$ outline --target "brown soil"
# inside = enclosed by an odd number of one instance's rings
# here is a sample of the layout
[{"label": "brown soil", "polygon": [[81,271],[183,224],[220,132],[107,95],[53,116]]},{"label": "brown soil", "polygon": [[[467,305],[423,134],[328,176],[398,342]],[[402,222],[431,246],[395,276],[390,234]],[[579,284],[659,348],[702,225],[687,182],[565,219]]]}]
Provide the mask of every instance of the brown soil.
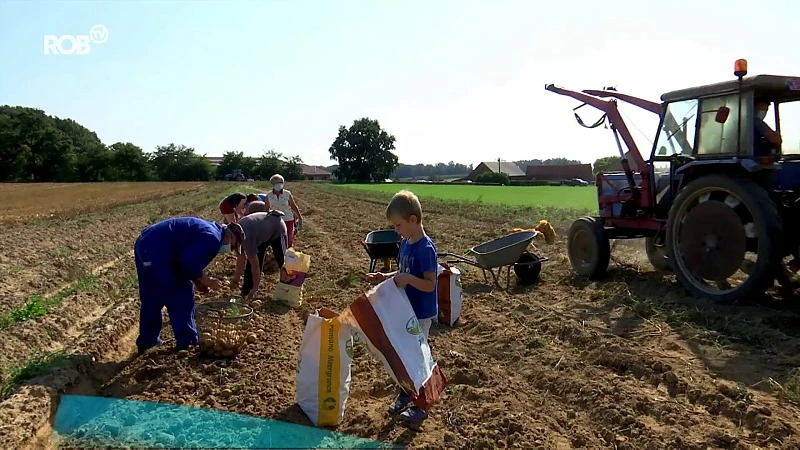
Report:
[{"label": "brown soil", "polygon": [[[28,251],[26,258],[30,265],[19,273],[1,278],[0,284],[0,315],[4,315],[39,296],[50,302],[47,314],[0,329],[0,339],[3,343],[0,353],[0,379],[4,379],[12,367],[21,365],[29,356],[67,350],[76,338],[122,298],[136,295],[136,278],[132,255],[132,244],[140,231],[151,219],[174,215],[192,214],[201,209],[205,215],[213,215],[214,210],[206,199],[218,196],[223,186],[207,186],[197,195],[178,194],[168,199],[146,202],[67,220],[50,221],[30,227],[38,238],[40,246]],[[65,247],[77,242],[75,251],[59,259],[40,249]],[[3,252],[11,260],[21,251],[18,245]],[[0,240],[13,241],[25,233],[14,236],[7,232],[0,236]],[[14,296],[4,296],[4,292],[14,292]],[[95,236],[95,240],[86,239],[87,235]]]},{"label": "brown soil", "polygon": [[[431,340],[434,355],[451,383],[419,433],[395,424],[385,411],[396,392],[388,375],[362,345],[357,345],[351,389],[345,419],[337,431],[418,448],[800,448],[797,408],[776,398],[763,379],[784,380],[792,367],[800,365],[793,312],[757,304],[723,308],[688,299],[670,275],[653,272],[633,245],[615,247],[615,262],[608,280],[590,284],[571,275],[563,235],[571,218],[541,217],[555,220],[560,237],[554,245],[537,244],[539,252],[552,259],[544,267],[541,281],[533,286],[515,286],[508,293],[485,283],[479,270],[463,265],[464,311],[456,328],[434,327]],[[265,274],[260,294],[262,303],[251,323],[259,339],[231,361],[204,359],[193,351],[171,353],[171,333],[165,324],[164,345],[130,360],[136,317],[136,297],[118,299],[107,311],[93,309],[98,319],[89,322],[68,349],[96,357],[88,372],[76,365],[58,380],[39,380],[0,405],[0,424],[8,411],[15,411],[13,424],[31,423],[17,432],[0,425],[2,448],[17,448],[22,441],[30,442],[56,397],[53,387],[73,384],[75,392],[207,407],[310,425],[294,402],[295,361],[308,311],[322,306],[341,311],[368,285],[361,279],[369,261],[359,242],[368,231],[385,227],[382,200],[360,195],[347,197],[310,184],[298,184],[292,189],[306,215],[306,228],[297,238],[296,248],[312,255],[312,268],[305,284],[305,307],[295,311],[269,300],[277,274]],[[504,234],[521,219],[437,203],[426,210],[426,228],[441,251],[459,253],[481,242]],[[226,277],[234,270],[231,256],[213,262],[211,273]],[[200,213],[214,219],[212,207],[203,207]],[[77,383],[81,373],[93,373],[94,378]]]},{"label": "brown soil", "polygon": [[[153,186],[145,186],[139,197],[154,196],[158,199],[106,209],[115,204],[98,204],[96,210],[89,212],[66,211],[73,215],[57,219],[35,221],[27,224],[5,227],[0,233],[0,248],[4,249],[0,255],[0,316],[22,305],[33,295],[50,295],[69,286],[70,283],[87,276],[100,267],[111,265],[131,252],[131,244],[142,228],[154,219],[174,215],[195,213],[202,203],[207,203],[211,191],[220,192],[227,186],[210,184],[198,190],[197,184],[177,183],[173,185],[155,182]],[[113,196],[108,199],[124,204],[126,198]],[[123,189],[116,194],[132,194],[129,190]],[[76,189],[75,195],[80,195],[82,189]],[[161,192],[153,190],[160,186]],[[163,199],[168,194],[172,195]]]},{"label": "brown soil", "polygon": [[139,203],[172,195],[177,192],[193,190],[203,187],[204,183],[192,182],[111,182],[107,183],[0,183],[0,195],[3,199],[3,209],[0,213],[0,223],[10,224],[33,220],[47,220],[59,217],[67,217],[86,212],[91,212],[120,205]]}]

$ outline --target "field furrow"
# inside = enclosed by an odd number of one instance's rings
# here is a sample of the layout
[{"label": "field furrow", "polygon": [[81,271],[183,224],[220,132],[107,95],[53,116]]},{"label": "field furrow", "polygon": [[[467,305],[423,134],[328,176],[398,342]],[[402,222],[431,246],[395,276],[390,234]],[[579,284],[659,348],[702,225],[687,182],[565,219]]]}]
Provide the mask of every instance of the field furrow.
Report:
[{"label": "field furrow", "polygon": [[[512,227],[531,227],[543,218],[553,222],[559,235],[552,246],[536,240],[536,251],[547,257],[539,283],[502,290],[485,280],[480,270],[461,263],[464,309],[457,327],[434,326],[430,340],[434,354],[450,383],[420,432],[412,432],[391,419],[385,411],[397,391],[387,374],[361,343],[356,345],[350,396],[344,421],[337,431],[414,448],[439,449],[474,448],[688,448],[800,448],[800,431],[790,375],[799,364],[795,311],[754,305],[723,307],[687,298],[672,276],[652,271],[638,242],[618,242],[609,278],[601,282],[588,282],[571,275],[564,235],[576,212],[545,205],[528,207],[459,203],[423,198],[424,222],[439,251],[461,254],[477,244],[507,234]],[[307,221],[294,246],[312,256],[311,271],[304,285],[304,305],[296,311],[270,300],[279,274],[269,269],[264,275],[250,328],[258,338],[233,360],[211,360],[192,350],[175,353],[169,323],[165,321],[163,345],[134,358],[137,309],[135,270],[129,257],[93,275],[91,288],[68,294],[44,316],[0,330],[5,345],[0,362],[22,361],[26,355],[62,351],[75,355],[65,369],[51,370],[15,391],[0,407],[0,442],[14,449],[25,443],[48,447],[47,418],[58,392],[153,401],[215,409],[311,425],[295,402],[295,362],[308,313],[322,306],[341,311],[364,290],[369,257],[359,243],[369,231],[387,227],[384,210],[390,194],[351,190],[335,186],[297,183],[291,186]],[[97,257],[82,255],[97,265],[130,250],[133,238],[155,208],[157,216],[179,212],[217,220],[216,202],[225,186],[210,186],[189,194],[122,207],[86,216],[87,229],[105,225],[110,246]],[[227,254],[214,260],[208,272],[222,279],[231,276],[236,258]],[[79,223],[69,223],[63,241],[80,248]],[[0,279],[33,296],[37,292],[7,276]],[[179,442],[172,425],[165,424],[160,432]],[[200,302],[236,294],[197,295]],[[48,287],[72,280],[52,277]],[[0,240],[13,241],[13,234],[0,234]],[[47,257],[31,258],[42,265]],[[26,273],[40,273],[26,265]]]},{"label": "field furrow", "polygon": [[[189,215],[205,205],[208,214],[213,214],[212,207],[208,206],[208,198],[219,195],[225,186],[214,186],[189,194],[177,192],[173,197],[133,205],[123,206],[105,213],[76,219],[85,230],[77,233],[67,232],[71,224],[52,224],[50,232],[62,231],[65,242],[71,239],[84,241],[84,247],[91,247],[93,241],[81,237],[92,229],[105,230],[102,238],[113,245],[113,252],[82,252],[85,263],[78,262],[68,256],[63,260],[69,269],[52,268],[59,275],[49,276],[39,266],[31,269],[42,282],[41,290],[33,290],[23,284],[14,284],[14,280],[7,280],[6,286],[13,285],[21,295],[5,297],[0,310],[0,338],[4,343],[0,353],[0,379],[6,380],[10,373],[25,364],[27,360],[48,354],[65,351],[96,319],[112,308],[121,298],[135,296],[137,283],[132,254],[132,244],[138,234],[150,221],[174,215]],[[104,258],[113,253],[119,254],[109,261]],[[115,227],[102,226],[111,222]]]}]

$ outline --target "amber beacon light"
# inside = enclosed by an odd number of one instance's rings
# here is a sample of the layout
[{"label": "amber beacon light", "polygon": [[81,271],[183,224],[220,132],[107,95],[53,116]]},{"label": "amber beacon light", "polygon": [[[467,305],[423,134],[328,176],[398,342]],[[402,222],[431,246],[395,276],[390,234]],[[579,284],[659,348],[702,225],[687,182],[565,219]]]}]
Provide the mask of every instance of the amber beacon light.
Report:
[{"label": "amber beacon light", "polygon": [[740,79],[747,75],[747,60],[743,59],[739,59],[735,61],[734,70],[734,75]]}]

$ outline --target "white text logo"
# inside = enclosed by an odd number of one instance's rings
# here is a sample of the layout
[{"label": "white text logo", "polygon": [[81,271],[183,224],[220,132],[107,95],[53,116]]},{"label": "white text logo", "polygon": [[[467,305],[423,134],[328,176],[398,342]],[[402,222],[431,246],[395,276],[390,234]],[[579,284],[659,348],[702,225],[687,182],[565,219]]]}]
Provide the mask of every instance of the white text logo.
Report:
[{"label": "white text logo", "polygon": [[51,35],[44,35],[44,55],[52,54],[59,55],[70,55],[74,54],[83,55],[89,54],[91,50],[91,43],[100,44],[104,43],[108,40],[109,34],[108,29],[102,25],[95,25],[90,30],[88,35],[63,35],[59,36]]}]

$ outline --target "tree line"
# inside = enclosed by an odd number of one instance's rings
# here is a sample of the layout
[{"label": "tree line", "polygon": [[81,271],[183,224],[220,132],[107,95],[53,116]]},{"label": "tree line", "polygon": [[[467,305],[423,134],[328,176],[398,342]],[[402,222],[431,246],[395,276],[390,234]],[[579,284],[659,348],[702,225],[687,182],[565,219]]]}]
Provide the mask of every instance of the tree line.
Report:
[{"label": "tree line", "polygon": [[600,172],[622,171],[621,158],[618,154],[617,156],[608,156],[599,158],[594,162],[593,167],[593,173],[596,174]]},{"label": "tree line", "polygon": [[[245,156],[241,151],[226,151],[216,168],[192,147],[173,143],[157,146],[153,152],[147,152],[131,142],[119,142],[106,146],[95,133],[73,120],[50,116],[40,109],[18,106],[0,105],[0,182],[80,182],[103,181],[204,181],[222,177],[239,169],[247,178],[268,179],[272,174],[282,173],[287,180],[303,179],[302,160],[297,156],[288,157],[271,148],[258,157]],[[348,128],[342,125],[329,149],[330,157],[339,164],[329,168],[341,181],[352,182],[382,181],[388,178],[438,178],[464,176],[472,170],[474,166],[454,162],[435,164],[401,165],[395,152],[396,138],[381,127],[377,120],[361,117]],[[534,159],[514,162],[523,170],[529,165],[575,164],[580,162],[561,158],[543,160]],[[595,163],[595,170],[613,170],[618,157],[599,158]]]},{"label": "tree line", "polygon": [[147,152],[133,143],[119,142],[106,146],[95,133],[71,119],[64,119],[48,115],[40,109],[18,106],[0,105],[0,182],[82,182],[105,181],[205,181],[222,177],[234,168],[241,168],[244,174],[250,177],[266,179],[274,173],[281,173],[289,180],[303,178],[300,157],[287,157],[274,150],[268,150],[260,158],[244,157],[242,152],[231,151],[224,153],[222,164],[215,168],[203,155],[198,154],[194,148],[173,143],[157,146],[153,152]]}]

